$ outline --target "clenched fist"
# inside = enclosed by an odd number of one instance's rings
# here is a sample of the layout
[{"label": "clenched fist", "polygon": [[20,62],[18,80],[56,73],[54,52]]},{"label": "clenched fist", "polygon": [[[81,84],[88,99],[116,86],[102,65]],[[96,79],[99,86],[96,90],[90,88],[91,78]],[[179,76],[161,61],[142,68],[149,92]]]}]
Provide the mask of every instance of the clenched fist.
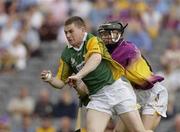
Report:
[{"label": "clenched fist", "polygon": [[52,77],[52,72],[49,70],[45,70],[41,72],[41,79],[46,82],[47,82],[51,81]]}]

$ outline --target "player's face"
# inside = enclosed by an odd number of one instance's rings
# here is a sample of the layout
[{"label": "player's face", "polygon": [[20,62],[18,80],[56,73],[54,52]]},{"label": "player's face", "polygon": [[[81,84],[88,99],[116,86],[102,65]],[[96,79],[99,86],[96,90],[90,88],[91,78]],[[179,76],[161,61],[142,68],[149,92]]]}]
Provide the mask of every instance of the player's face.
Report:
[{"label": "player's face", "polygon": [[109,44],[113,43],[112,42],[112,39],[109,31],[103,31],[99,33],[100,37],[106,45]]},{"label": "player's face", "polygon": [[79,27],[74,24],[70,24],[70,25],[65,26],[64,31],[67,39],[70,45],[74,46],[72,47],[77,47],[78,48],[81,44],[82,43],[85,31],[85,28],[83,27]]},{"label": "player's face", "polygon": [[113,38],[115,41],[118,37],[119,33],[117,30],[113,30],[111,31],[106,31],[100,32],[100,36],[103,41],[106,45],[109,44],[114,44],[113,40],[112,42]]}]

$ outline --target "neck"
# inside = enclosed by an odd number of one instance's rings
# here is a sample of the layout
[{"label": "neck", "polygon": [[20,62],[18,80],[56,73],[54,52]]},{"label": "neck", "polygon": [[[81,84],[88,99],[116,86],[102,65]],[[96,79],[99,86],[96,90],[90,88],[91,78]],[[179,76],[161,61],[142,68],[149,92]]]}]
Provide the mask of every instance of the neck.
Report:
[{"label": "neck", "polygon": [[72,47],[76,48],[80,48],[80,47],[82,43],[81,41],[79,44],[78,42],[78,45]]}]

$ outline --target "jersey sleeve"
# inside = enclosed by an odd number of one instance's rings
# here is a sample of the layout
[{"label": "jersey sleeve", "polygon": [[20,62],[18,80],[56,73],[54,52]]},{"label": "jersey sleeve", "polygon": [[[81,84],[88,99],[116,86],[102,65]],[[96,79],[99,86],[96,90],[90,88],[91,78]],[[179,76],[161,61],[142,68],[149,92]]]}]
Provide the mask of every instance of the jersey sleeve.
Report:
[{"label": "jersey sleeve", "polygon": [[68,66],[68,62],[67,64],[61,57],[58,70],[56,77],[57,78],[61,80],[65,83],[65,82],[67,79],[72,73],[72,71],[69,65]]},{"label": "jersey sleeve", "polygon": [[128,54],[128,65],[131,66],[131,64],[135,63],[133,62],[136,61],[141,58],[141,53],[139,49],[135,46],[131,46],[131,47]]},{"label": "jersey sleeve", "polygon": [[128,64],[126,68],[125,77],[126,75],[127,79],[134,83],[144,87],[145,84],[149,84],[149,79],[152,75],[151,68],[147,61],[143,58],[139,49],[134,46],[133,46],[132,50],[129,50],[128,60]]},{"label": "jersey sleeve", "polygon": [[88,42],[86,47],[87,51],[87,52],[85,56],[86,59],[90,57],[92,53],[98,53],[102,55],[103,55],[105,48],[103,45],[102,41],[101,41],[96,37],[92,37]]}]

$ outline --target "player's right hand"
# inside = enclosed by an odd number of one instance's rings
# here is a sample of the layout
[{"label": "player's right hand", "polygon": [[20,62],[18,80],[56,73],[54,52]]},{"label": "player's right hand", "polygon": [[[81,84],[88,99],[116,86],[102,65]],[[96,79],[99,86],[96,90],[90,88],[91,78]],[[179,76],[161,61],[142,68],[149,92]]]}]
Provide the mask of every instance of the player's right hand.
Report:
[{"label": "player's right hand", "polygon": [[50,82],[52,79],[52,72],[49,70],[43,70],[41,73],[41,79],[46,82]]}]

